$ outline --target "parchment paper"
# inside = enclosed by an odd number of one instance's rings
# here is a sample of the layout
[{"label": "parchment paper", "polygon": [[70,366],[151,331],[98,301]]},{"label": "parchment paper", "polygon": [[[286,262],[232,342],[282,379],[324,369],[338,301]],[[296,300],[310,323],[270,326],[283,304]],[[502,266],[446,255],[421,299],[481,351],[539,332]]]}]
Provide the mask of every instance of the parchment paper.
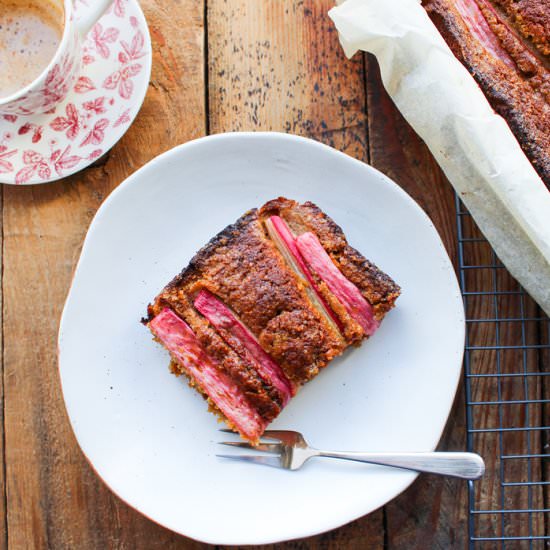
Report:
[{"label": "parchment paper", "polygon": [[455,57],[417,0],[347,0],[328,12],[340,34],[340,40],[347,56],[351,57],[358,49],[371,52],[378,58],[384,85],[400,111],[428,146],[466,206],[506,267],[550,316],[550,194],[524,154],[505,121],[493,111],[474,79]]}]

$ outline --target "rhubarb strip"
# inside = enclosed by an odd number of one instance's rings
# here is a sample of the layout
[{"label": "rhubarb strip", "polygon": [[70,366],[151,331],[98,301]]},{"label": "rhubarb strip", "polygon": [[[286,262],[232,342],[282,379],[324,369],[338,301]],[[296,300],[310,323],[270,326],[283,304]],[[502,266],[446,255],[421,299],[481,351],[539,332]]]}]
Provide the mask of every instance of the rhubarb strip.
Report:
[{"label": "rhubarb strip", "polygon": [[330,290],[346,309],[352,318],[359,323],[367,335],[372,335],[380,325],[374,316],[372,307],[364,298],[358,288],[341,273],[321,244],[317,237],[312,232],[306,232],[295,239],[297,247],[309,268],[321,279],[325,282]]},{"label": "rhubarb strip", "polygon": [[[494,33],[480,8],[475,0],[456,0],[455,5],[456,9],[462,17],[464,22],[470,31],[493,57],[502,61],[510,68],[515,69],[515,63],[508,53],[501,45],[499,39]],[[489,3],[482,3],[489,8],[495,15],[498,19],[498,15]]]},{"label": "rhubarb strip", "polygon": [[245,360],[255,366],[259,375],[264,381],[277,389],[283,398],[283,407],[294,394],[294,390],[290,382],[278,364],[266,353],[250,330],[240,321],[232,310],[207,290],[202,290],[197,296],[194,302],[196,308],[218,331],[227,343]]},{"label": "rhubarb strip", "polygon": [[329,323],[335,331],[341,334],[343,328],[341,322],[323,298],[302,257],[296,245],[296,239],[284,219],[275,215],[268,218],[265,222],[269,235],[287,263],[304,284],[307,293],[310,300],[314,306]]},{"label": "rhubarb strip", "polygon": [[254,441],[258,439],[265,429],[266,423],[254,409],[249,405],[240,389],[229,376],[219,370],[205,351],[190,327],[170,309],[165,308],[149,323],[150,329],[172,355],[185,369],[191,377],[239,432],[248,439]]}]

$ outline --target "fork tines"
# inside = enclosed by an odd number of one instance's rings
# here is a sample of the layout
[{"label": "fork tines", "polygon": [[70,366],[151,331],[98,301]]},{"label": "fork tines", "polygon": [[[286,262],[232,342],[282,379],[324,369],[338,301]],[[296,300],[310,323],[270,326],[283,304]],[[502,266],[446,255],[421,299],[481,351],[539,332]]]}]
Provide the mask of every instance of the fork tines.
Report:
[{"label": "fork tines", "polygon": [[[216,454],[217,457],[256,463],[281,468],[281,460],[279,454],[265,455],[238,455]],[[282,449],[281,442],[275,442],[273,443],[260,441],[258,445],[253,445],[247,442],[241,441],[222,441],[217,444],[238,448],[248,449],[256,451],[271,453],[280,453]],[[228,429],[220,429],[221,432],[237,435],[238,434]],[[268,439],[275,439],[266,436],[267,431],[262,437]]]}]

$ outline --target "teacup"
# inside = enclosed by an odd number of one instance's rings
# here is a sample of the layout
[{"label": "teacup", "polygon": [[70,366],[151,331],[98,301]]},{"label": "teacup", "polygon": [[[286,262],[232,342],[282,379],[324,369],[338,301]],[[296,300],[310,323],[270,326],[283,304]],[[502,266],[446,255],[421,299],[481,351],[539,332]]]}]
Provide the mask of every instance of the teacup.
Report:
[{"label": "teacup", "polygon": [[72,87],[79,73],[81,58],[81,44],[89,31],[109,6],[113,0],[95,0],[86,10],[84,16],[77,21],[74,15],[73,0],[48,0],[52,7],[52,13],[59,12],[60,23],[62,31],[58,46],[49,62],[38,76],[28,84],[4,97],[0,97],[0,114],[22,115],[34,115],[50,111],[60,102],[64,100]]}]

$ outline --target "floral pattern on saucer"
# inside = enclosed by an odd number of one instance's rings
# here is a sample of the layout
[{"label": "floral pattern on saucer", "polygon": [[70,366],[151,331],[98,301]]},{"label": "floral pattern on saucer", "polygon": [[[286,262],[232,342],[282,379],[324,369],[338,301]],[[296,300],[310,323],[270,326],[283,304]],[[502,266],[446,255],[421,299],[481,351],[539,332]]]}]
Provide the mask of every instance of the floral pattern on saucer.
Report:
[{"label": "floral pattern on saucer", "polygon": [[[112,6],[90,32],[83,46],[80,74],[67,98],[54,109],[43,115],[25,116],[0,114],[0,183],[27,184],[44,183],[68,176],[86,167],[110,149],[128,129],[140,109],[148,87],[151,68],[151,44],[146,22],[137,0],[115,0]],[[86,9],[87,0],[78,0],[75,5],[77,13]]]}]

